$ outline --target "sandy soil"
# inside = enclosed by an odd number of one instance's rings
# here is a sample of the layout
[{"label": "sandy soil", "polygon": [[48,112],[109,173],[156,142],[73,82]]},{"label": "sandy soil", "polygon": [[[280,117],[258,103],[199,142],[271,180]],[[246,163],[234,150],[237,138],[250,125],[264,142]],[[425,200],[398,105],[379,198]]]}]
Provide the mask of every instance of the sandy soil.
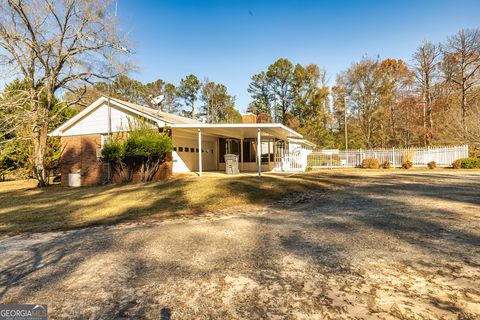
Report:
[{"label": "sandy soil", "polygon": [[158,222],[89,228],[73,231],[37,234],[26,234],[0,238],[0,302],[5,303],[48,303],[50,319],[118,319],[122,318],[183,319],[480,319],[480,173],[438,174],[433,173],[383,174],[369,174],[306,175],[305,179],[316,179],[323,187],[307,193],[297,194],[268,206],[233,208],[196,217],[181,218]]}]

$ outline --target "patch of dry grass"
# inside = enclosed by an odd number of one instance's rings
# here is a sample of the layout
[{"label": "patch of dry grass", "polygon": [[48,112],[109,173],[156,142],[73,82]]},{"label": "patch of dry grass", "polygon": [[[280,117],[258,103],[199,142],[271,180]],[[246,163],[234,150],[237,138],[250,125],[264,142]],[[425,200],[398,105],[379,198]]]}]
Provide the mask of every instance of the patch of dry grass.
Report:
[{"label": "patch of dry grass", "polygon": [[73,189],[56,186],[45,189],[36,189],[34,181],[28,180],[0,183],[0,233],[39,232],[57,230],[64,230],[88,226],[144,219],[160,219],[177,215],[202,213],[234,206],[257,204],[264,204],[282,197],[293,192],[300,192],[318,184],[318,182],[305,180],[295,176],[264,176],[260,179],[254,176],[245,175],[232,177],[223,175],[207,175],[203,177],[184,177],[170,181],[144,184],[90,187]]}]

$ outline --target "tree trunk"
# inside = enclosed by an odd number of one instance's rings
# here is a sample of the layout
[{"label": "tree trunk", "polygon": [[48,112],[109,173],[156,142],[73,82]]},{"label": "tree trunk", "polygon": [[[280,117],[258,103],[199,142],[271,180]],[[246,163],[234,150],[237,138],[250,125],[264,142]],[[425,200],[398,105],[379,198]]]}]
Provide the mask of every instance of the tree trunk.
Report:
[{"label": "tree trunk", "polygon": [[462,123],[464,134],[465,143],[468,135],[467,118],[467,111],[466,94],[465,83],[462,83],[461,99],[462,117]]},{"label": "tree trunk", "polygon": [[429,145],[428,144],[428,140],[427,123],[427,103],[428,105],[427,99],[428,99],[425,93],[424,97],[423,108],[423,116],[422,120],[423,124],[424,145],[425,146]]},{"label": "tree trunk", "polygon": [[196,98],[192,97],[191,104],[191,117],[194,118],[195,118],[195,112],[194,114],[195,109],[194,108],[194,103],[195,99]]},{"label": "tree trunk", "polygon": [[45,168],[44,163],[44,159],[46,151],[47,145],[48,123],[40,123],[35,126],[33,132],[33,171],[35,176],[38,181],[38,187],[46,187],[49,183],[47,174]]}]

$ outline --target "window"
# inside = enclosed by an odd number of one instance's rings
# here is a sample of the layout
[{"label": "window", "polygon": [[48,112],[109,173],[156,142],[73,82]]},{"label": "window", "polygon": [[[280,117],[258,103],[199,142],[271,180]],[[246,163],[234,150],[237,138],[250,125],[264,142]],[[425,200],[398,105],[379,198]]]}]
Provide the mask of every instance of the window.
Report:
[{"label": "window", "polygon": [[261,144],[261,149],[260,147],[261,153],[261,162],[263,163],[267,163],[269,160],[269,152],[270,142],[268,141],[262,141]]},{"label": "window", "polygon": [[256,144],[254,140],[250,139],[247,139],[243,141],[243,162],[251,162],[255,163],[256,161]]},{"label": "window", "polygon": [[183,147],[178,147],[178,151],[180,152],[183,152]]},{"label": "window", "polygon": [[109,142],[110,138],[108,134],[102,134],[101,137],[101,148],[102,150],[106,143],[107,144]]},{"label": "window", "polygon": [[[243,162],[249,163],[255,163],[258,161],[257,154],[257,139],[245,139],[243,142]],[[273,141],[269,139],[261,139],[261,146],[260,150],[261,154],[261,159],[262,163],[272,162],[274,161],[273,146]]]},{"label": "window", "polygon": [[189,147],[184,147],[184,152],[189,152]]},{"label": "window", "polygon": [[231,154],[240,155],[240,140],[234,139],[226,139],[220,138],[219,141],[219,161],[220,163],[224,163],[224,155],[227,154]]},{"label": "window", "polygon": [[195,152],[195,148],[190,148],[190,152],[194,153]]},{"label": "window", "polygon": [[177,147],[173,147],[173,151],[176,152],[177,151]]}]

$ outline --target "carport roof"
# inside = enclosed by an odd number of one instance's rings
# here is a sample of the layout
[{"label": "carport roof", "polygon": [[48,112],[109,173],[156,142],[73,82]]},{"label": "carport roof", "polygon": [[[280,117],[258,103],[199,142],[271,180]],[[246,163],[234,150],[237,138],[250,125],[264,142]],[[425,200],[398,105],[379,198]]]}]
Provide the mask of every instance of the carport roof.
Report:
[{"label": "carport roof", "polygon": [[256,138],[259,128],[262,137],[274,137],[283,139],[292,138],[304,138],[301,134],[281,124],[275,123],[225,124],[209,124],[201,123],[199,124],[170,124],[169,127],[173,129],[173,132],[179,131],[177,132],[189,133],[198,132],[198,129],[201,129],[202,133],[211,135],[241,139],[248,138]]}]

